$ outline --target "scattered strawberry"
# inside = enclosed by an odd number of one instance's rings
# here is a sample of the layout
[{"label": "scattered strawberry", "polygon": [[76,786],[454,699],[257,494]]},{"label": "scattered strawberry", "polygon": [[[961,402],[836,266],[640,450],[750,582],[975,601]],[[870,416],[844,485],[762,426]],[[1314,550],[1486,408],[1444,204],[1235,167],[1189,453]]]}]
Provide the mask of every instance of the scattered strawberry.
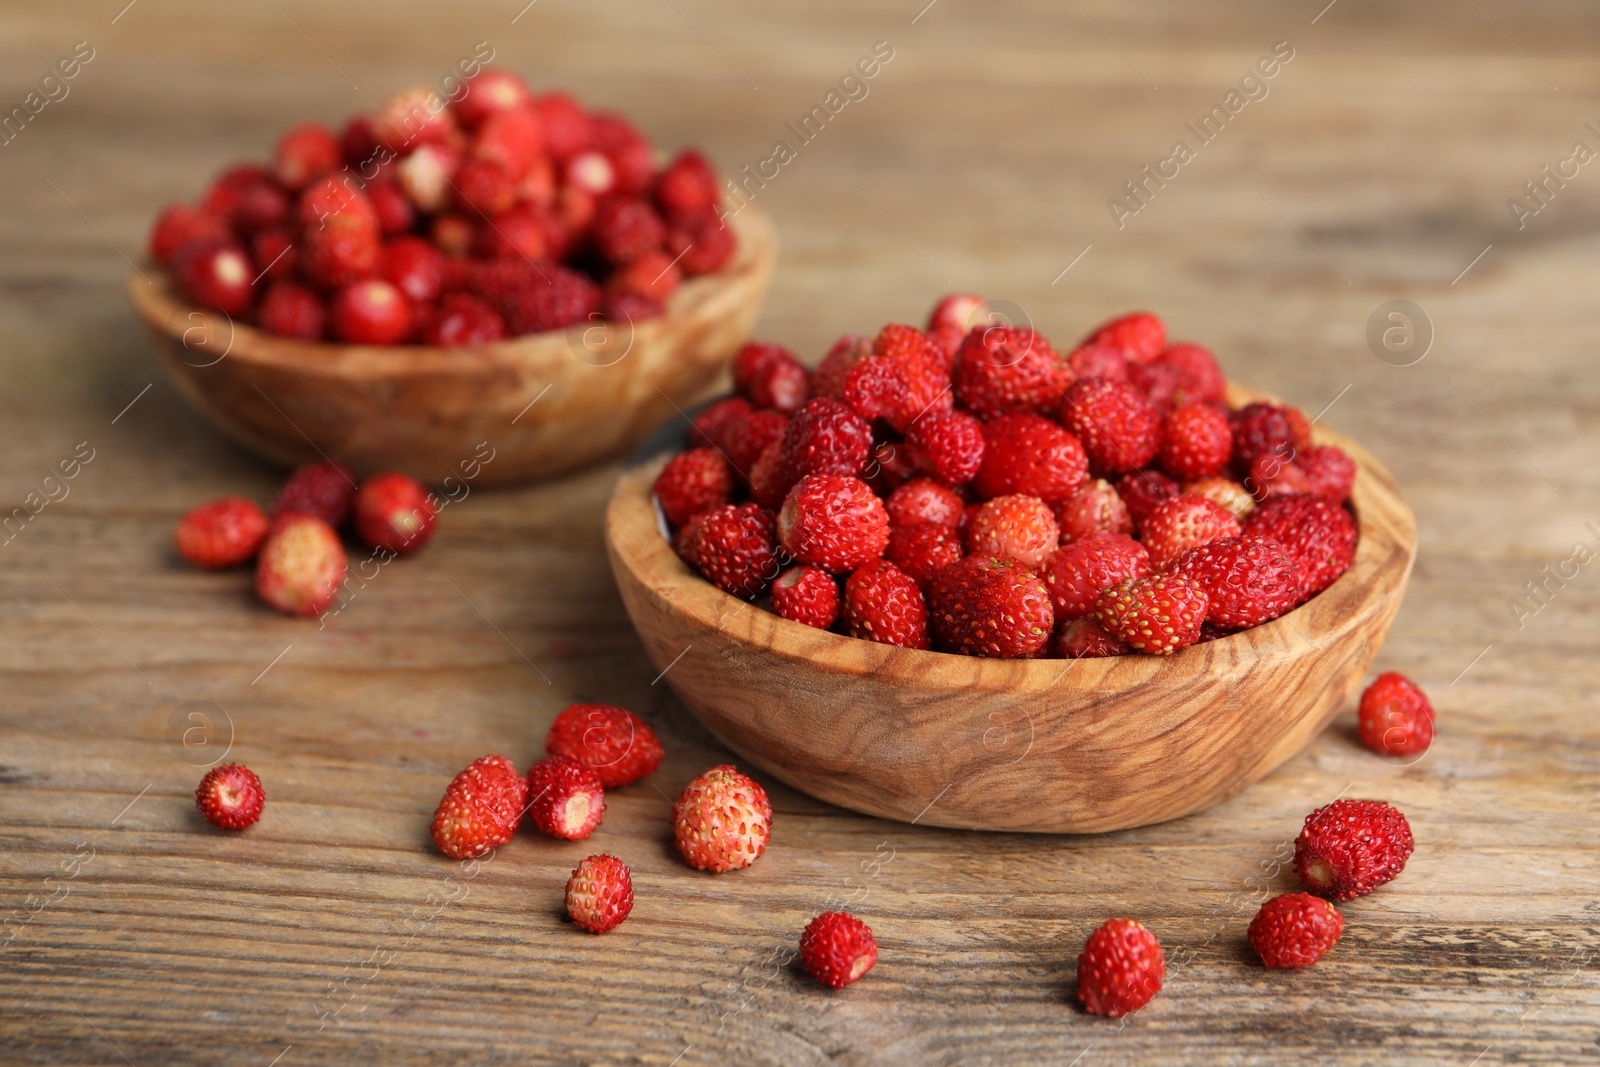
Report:
[{"label": "scattered strawberry", "polygon": [[724,505],[702,513],[685,529],[688,560],[703,576],[728,593],[751,600],[764,591],[779,569],[774,517],[771,512],[752,503],[741,505]]},{"label": "scattered strawberry", "polygon": [[870,560],[881,557],[889,540],[889,518],[882,502],[859,478],[834,474],[819,474],[800,479],[785,499],[777,520],[778,537],[785,551],[795,559],[837,573],[855,570]]},{"label": "scattered strawberry", "polygon": [[1132,654],[1134,650],[1124,642],[1113,636],[1092,616],[1067,620],[1063,625],[1057,639],[1057,656],[1064,659],[1101,658]]},{"label": "scattered strawberry", "polygon": [[931,583],[928,595],[931,628],[936,646],[942,650],[992,658],[1016,658],[1034,655],[1052,636],[1054,617],[1048,588],[1033,570],[1013,559],[994,556],[968,556],[945,568]]},{"label": "scattered strawberry", "polygon": [[837,580],[825,570],[801,563],[786,570],[773,584],[772,595],[774,610],[782,617],[824,630],[831,627],[839,616],[840,596]]},{"label": "scattered strawberry", "polygon": [[264,603],[286,614],[301,616],[317,616],[332,604],[348,572],[345,552],[333,528],[321,519],[309,514],[289,512],[279,516],[262,546],[258,558],[256,577],[256,593]]},{"label": "scattered strawberry", "polygon": [[1342,932],[1342,916],[1330,902],[1303,892],[1283,894],[1266,901],[1248,926],[1248,940],[1264,965],[1270,968],[1297,969],[1315,964],[1339,939]]},{"label": "scattered strawberry", "polygon": [[985,443],[982,462],[973,484],[973,490],[983,499],[1015,494],[1032,495],[1050,504],[1057,504],[1070,497],[1084,480],[1088,467],[1084,450],[1077,438],[1053,422],[1035,414],[1018,413],[995,417],[983,427]]},{"label": "scattered strawberry", "polygon": [[892,563],[881,558],[866,563],[848,578],[844,586],[844,618],[851,636],[881,643],[916,649],[930,649],[927,605],[916,582]]},{"label": "scattered strawberry", "polygon": [[604,933],[621,924],[631,912],[633,904],[633,891],[630,869],[620,860],[608,854],[598,854],[584,858],[574,870],[567,883],[565,893],[565,905],[568,915],[578,927],[592,933]]},{"label": "scattered strawberry", "polygon": [[762,855],[771,837],[772,808],[766,792],[759,784],[730,765],[720,765],[700,775],[687,785],[673,806],[673,823],[677,848],[692,868],[716,873],[748,867]]},{"label": "scattered strawberry", "polygon": [[731,503],[735,489],[733,473],[721,452],[714,448],[697,448],[676,454],[669,460],[655,480],[653,490],[664,515],[674,527],[681,526],[702,512]]},{"label": "scattered strawberry", "polygon": [[1180,495],[1155,507],[1140,525],[1141,537],[1156,569],[1164,569],[1186,551],[1207,543],[1241,534],[1240,524],[1230,512],[1206,498]]},{"label": "scattered strawberry", "polygon": [[242,765],[229,763],[211,769],[202,779],[195,792],[196,806],[206,820],[219,829],[234,831],[245,829],[259,820],[266,799],[261,781],[255,773]]},{"label": "scattered strawberry", "polygon": [[1161,946],[1154,934],[1134,919],[1115,918],[1108,921],[1091,933],[1078,960],[1077,994],[1088,1013],[1115,1018],[1134,1012],[1145,1006],[1161,990],[1165,974],[1165,961]]},{"label": "scattered strawberry", "polygon": [[1017,494],[993,498],[982,505],[968,522],[964,530],[965,547],[970,554],[1010,557],[1032,568],[1037,568],[1057,549],[1060,539],[1058,525],[1051,509],[1037,497]]},{"label": "scattered strawberry", "polygon": [[1353,518],[1341,507],[1316,496],[1298,495],[1272,499],[1256,508],[1245,521],[1245,532],[1253,536],[1270,538],[1279,542],[1300,567],[1303,596],[1307,598],[1323,590],[1348,569],[1354,561],[1358,535]]},{"label": "scattered strawberry", "polygon": [[1057,621],[1075,619],[1092,614],[1101,593],[1126,580],[1148,576],[1151,572],[1150,556],[1142,544],[1123,534],[1099,533],[1063,546],[1045,561],[1041,574],[1049,591]]},{"label": "scattered strawberry", "polygon": [[955,526],[927,523],[914,526],[904,527],[891,525],[890,539],[884,557],[909,576],[924,590],[943,569],[961,558],[964,554],[961,535]]},{"label": "scattered strawberry", "polygon": [[373,476],[362,483],[354,497],[354,524],[357,535],[371,548],[406,554],[420,549],[432,535],[436,523],[437,509],[429,492],[417,481],[401,473],[386,473]]},{"label": "scattered strawberry", "polygon": [[601,821],[605,810],[605,800],[600,778],[596,771],[573,759],[560,756],[546,756],[529,769],[526,785],[527,820],[544,834],[564,840],[578,840],[588,837]]},{"label": "scattered strawberry", "polygon": [[1162,431],[1163,437],[1159,453],[1161,464],[1173,477],[1182,481],[1194,481],[1217,475],[1226,465],[1231,455],[1233,440],[1228,418],[1219,408],[1205,404],[1192,404],[1175,409],[1164,418]]},{"label": "scattered strawberry", "polygon": [[1207,599],[1207,620],[1224,629],[1237,629],[1255,626],[1280,616],[1300,602],[1300,574],[1296,563],[1278,543],[1269,539],[1252,537],[1232,537],[1210,542],[1183,553],[1171,565],[1170,570],[1193,581],[1205,592]]},{"label": "scattered strawberry", "polygon": [[906,528],[925,524],[934,524],[953,528],[959,525],[965,505],[959,494],[945,485],[926,478],[917,478],[905,483],[893,491],[884,502],[891,526]]},{"label": "scattered strawberry", "polygon": [[556,716],[545,739],[545,751],[548,756],[562,757],[578,762],[593,772],[604,789],[621,787],[643,779],[655,771],[663,757],[663,748],[655,732],[632,712],[608,704],[572,704]]},{"label": "scattered strawberry", "polygon": [[437,808],[431,830],[436,845],[447,857],[463,859],[479,856],[510,842],[521,819],[527,796],[526,783],[507,758],[496,755],[487,755],[476,760],[452,780]]},{"label": "scattered strawberry", "polygon": [[1420,755],[1430,747],[1435,731],[1435,712],[1425,693],[1404,675],[1393,671],[1380,675],[1361,695],[1358,716],[1358,731],[1363,744],[1370,750],[1381,755],[1403,756]]},{"label": "scattered strawberry", "polygon": [[322,461],[300,466],[294,470],[274,500],[270,512],[273,517],[295,512],[316,516],[336,528],[342,526],[349,514],[357,489],[354,475],[344,465],[331,461]]},{"label": "scattered strawberry", "polygon": [[1295,863],[1301,882],[1309,891],[1344,902],[1370,893],[1401,873],[1413,849],[1413,837],[1407,820],[1397,809],[1382,801],[1338,800],[1309,814],[1296,842]]},{"label": "scattered strawberry", "polygon": [[873,967],[877,959],[878,949],[870,927],[849,913],[828,911],[817,916],[807,925],[800,940],[799,957],[803,968],[818,982],[830,988],[840,989],[858,980]]},{"label": "scattered strawberry", "polygon": [[1157,574],[1149,577],[1128,579],[1104,591],[1095,601],[1095,614],[1106,630],[1138,651],[1158,655],[1168,654],[1193,645],[1198,640],[1208,607],[1206,594],[1192,581],[1179,575]]},{"label": "scattered strawberry", "polygon": [[216,569],[237,567],[254,559],[268,533],[269,523],[265,513],[252,501],[239,497],[226,497],[197,507],[184,516],[176,531],[176,546],[183,558],[201,567]]},{"label": "scattered strawberry", "polygon": [[1121,473],[1140,469],[1155,457],[1161,445],[1161,420],[1159,412],[1128,382],[1115,379],[1091,378],[1077,381],[1067,390],[1060,406],[1059,419],[1077,437],[1094,469],[1110,473]]}]

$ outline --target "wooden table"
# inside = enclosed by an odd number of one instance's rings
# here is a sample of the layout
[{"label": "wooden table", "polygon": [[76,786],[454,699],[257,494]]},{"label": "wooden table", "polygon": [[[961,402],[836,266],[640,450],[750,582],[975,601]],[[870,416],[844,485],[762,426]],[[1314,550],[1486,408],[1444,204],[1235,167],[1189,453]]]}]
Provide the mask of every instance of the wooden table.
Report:
[{"label": "wooden table", "polygon": [[[1579,167],[1520,228],[1506,202],[1583,140],[1600,149],[1600,26],[1582,0],[1523,9],[1504,0],[1178,4],[816,4],[487,2],[383,5],[112,3],[10,6],[0,17],[7,109],[81,39],[95,58],[0,154],[8,200],[0,264],[0,508],[9,512],[85,442],[77,478],[0,549],[0,915],[21,915],[0,958],[0,1062],[39,1064],[447,1064],[1589,1063],[1600,1057],[1600,731],[1594,720],[1600,577],[1568,558],[1600,548],[1594,360],[1600,165]],[[391,566],[324,629],[263,611],[240,574],[198,574],[175,559],[170,533],[184,509],[225,492],[268,498],[279,475],[202,425],[160,376],[120,289],[153,212],[302,116],[340,117],[402,84],[436,78],[483,39],[509,67],[631,113],[666,146],[697,140],[728,170],[755,164],[881,39],[895,57],[758,195],[787,242],[761,333],[816,359],[835,334],[918,318],[943,290],[980,289],[1065,342],[1108,313],[1150,305],[1181,335],[1212,344],[1233,377],[1285,396],[1366,442],[1405,486],[1421,524],[1421,559],[1380,667],[1406,670],[1433,694],[1443,733],[1427,757],[1402,767],[1360,749],[1349,713],[1281,771],[1210,813],[1136,831],[1072,839],[949,832],[860,818],[777,786],[773,847],[749,872],[715,878],[687,870],[672,853],[667,799],[724,753],[655,677],[616,598],[597,531],[614,466],[526,490],[472,491],[421,557]],[[648,717],[670,752],[651,781],[616,793],[594,839],[566,845],[523,835],[473,874],[435,853],[425,827],[445,782],[488,750],[528,762],[555,711],[574,699],[614,700]],[[1410,815],[1419,847],[1402,879],[1345,909],[1345,939],[1323,964],[1303,973],[1264,973],[1242,942],[1256,900],[1294,885],[1283,860],[1305,812],[1340,795],[1386,797]],[[1165,992],[1126,1026],[1083,1015],[1072,1002],[1074,960],[1089,929],[1111,915],[1141,916],[1173,960]],[[883,956],[869,979],[837,995],[818,990],[789,962],[800,928],[830,900],[845,901],[877,931]],[[624,928],[594,939],[560,919],[561,886],[577,858],[604,848],[633,864],[639,903]],[[267,781],[271,803],[256,829],[224,838],[200,822],[190,796],[203,764],[229,743]],[[1373,355],[1368,319],[1389,300],[1411,300],[1432,324],[1431,348]],[[1187,132],[1280,40],[1294,55],[1207,144]],[[1117,227],[1107,201],[1184,139],[1194,156]],[[1549,590],[1515,611],[1529,580]]]}]

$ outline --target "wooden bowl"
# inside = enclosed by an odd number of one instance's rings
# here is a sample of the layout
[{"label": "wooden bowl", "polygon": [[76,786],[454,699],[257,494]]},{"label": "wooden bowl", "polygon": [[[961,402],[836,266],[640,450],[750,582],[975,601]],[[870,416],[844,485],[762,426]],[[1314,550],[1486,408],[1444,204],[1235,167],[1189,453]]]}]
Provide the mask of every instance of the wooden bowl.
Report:
[{"label": "wooden bowl", "polygon": [[669,301],[666,316],[633,324],[578,327],[465,348],[388,347],[310,343],[279,337],[183,303],[164,274],[149,272],[153,285],[137,272],[129,276],[128,295],[148,326],[163,365],[187,399],[222,430],[255,452],[287,465],[334,456],[363,473],[397,469],[434,484],[460,471],[486,441],[495,452],[476,478],[481,483],[520,481],[554,475],[631,446],[706,390],[755,323],[775,259],[777,242],[770,220],[752,205],[731,218],[738,250],[723,270],[687,281]]},{"label": "wooden bowl", "polygon": [[[867,814],[944,827],[1015,831],[1083,833],[1143,826],[1202,810],[1233,795],[1298,752],[1329,723],[1364,677],[1398,609],[1415,554],[1415,520],[1388,472],[1357,444],[1317,426],[1316,440],[1345,448],[1359,465],[1352,501],[1361,536],[1354,565],[1324,592],[1287,615],[1264,625],[1164,657],[1136,656],[1079,660],[993,660],[887,646],[811,628],[730,596],[692,572],[671,551],[651,498],[651,485],[668,452],[682,446],[681,425],[674,441],[654,440],[620,475],[608,508],[606,534],[612,569],[631,619],[664,679],[722,742],[752,764],[819,799]],[[1235,387],[1229,397],[1236,405],[1264,397]]]}]

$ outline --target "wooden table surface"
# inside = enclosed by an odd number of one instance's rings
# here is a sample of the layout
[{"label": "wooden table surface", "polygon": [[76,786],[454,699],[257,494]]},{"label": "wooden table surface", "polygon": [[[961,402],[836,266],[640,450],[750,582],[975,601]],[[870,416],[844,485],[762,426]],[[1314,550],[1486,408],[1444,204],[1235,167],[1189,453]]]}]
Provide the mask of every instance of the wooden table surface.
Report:
[{"label": "wooden table surface", "polygon": [[[1524,6],[1505,0],[978,3],[736,4],[725,0],[347,5],[99,0],[0,7],[0,103],[9,110],[80,40],[95,58],[0,154],[8,205],[0,225],[0,512],[22,504],[64,458],[93,456],[0,553],[0,984],[0,1060],[7,1064],[458,1064],[1591,1063],[1600,1058],[1600,729],[1595,723],[1600,604],[1595,345],[1600,166],[1570,162],[1576,140],[1600,150],[1600,20],[1583,0]],[[761,333],[816,359],[835,334],[918,317],[946,289],[981,290],[1064,342],[1109,313],[1150,305],[1181,335],[1213,345],[1232,377],[1286,397],[1365,442],[1396,474],[1419,518],[1421,556],[1380,667],[1406,670],[1433,694],[1442,736],[1413,766],[1382,761],[1358,747],[1349,711],[1307,751],[1237,798],[1196,817],[1129,832],[1068,838],[951,832],[861,818],[775,785],[772,848],[750,871],[716,878],[688,870],[672,853],[667,797],[726,754],[656,679],[614,593],[598,531],[614,465],[525,490],[477,490],[448,510],[429,550],[386,571],[324,629],[262,610],[242,574],[199,574],[174,558],[171,530],[184,509],[225,492],[268,498],[281,474],[230,445],[186,409],[159,371],[120,289],[153,212],[306,115],[337,119],[406,83],[436,79],[480,40],[529,78],[629,112],[664,146],[699,141],[726,170],[755,166],[878,40],[894,50],[876,79],[758,193],[785,242]],[[643,714],[664,737],[669,757],[650,781],[618,792],[590,842],[519,839],[470,872],[433,851],[425,827],[450,775],[485,751],[531,760],[555,711],[577,698],[618,702]],[[1294,884],[1283,862],[1304,813],[1340,795],[1388,798],[1409,814],[1419,846],[1399,881],[1345,908],[1344,941],[1311,971],[1270,974],[1253,963],[1242,934],[1258,899]],[[1088,931],[1111,915],[1137,915],[1161,936],[1172,962],[1165,992],[1126,1025],[1085,1016],[1072,1003],[1074,960]],[[839,994],[820,991],[790,961],[800,928],[832,899],[868,919],[883,949],[870,978]],[[561,888],[576,859],[602,849],[632,864],[639,902],[626,926],[594,939],[561,920]],[[228,745],[266,780],[271,800],[258,827],[230,838],[208,830],[191,804],[200,767]],[[1187,132],[1279,41],[1294,55],[1207,144]],[[1118,228],[1107,202],[1182,139],[1194,156]],[[1369,318],[1392,299],[1416,304],[1426,355],[1368,347]],[[1567,174],[1517,219],[1507,203],[1547,166]],[[193,711],[210,715],[209,748],[183,744]]]}]

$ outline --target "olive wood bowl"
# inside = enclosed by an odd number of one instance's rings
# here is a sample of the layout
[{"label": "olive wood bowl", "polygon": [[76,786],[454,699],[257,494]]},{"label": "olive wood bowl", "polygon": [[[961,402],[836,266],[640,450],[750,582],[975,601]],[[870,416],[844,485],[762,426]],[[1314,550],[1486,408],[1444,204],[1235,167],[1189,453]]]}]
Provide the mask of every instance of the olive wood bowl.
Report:
[{"label": "olive wood bowl", "polygon": [[486,441],[494,451],[476,479],[483,484],[546,478],[630,447],[708,389],[757,319],[776,255],[777,239],[769,219],[752,205],[730,218],[738,249],[722,270],[686,281],[669,300],[665,316],[636,323],[588,325],[463,348],[343,345],[286,339],[183,303],[164,272],[131,273],[127,288],[134,306],[147,325],[163,366],[188,401],[229,436],[270,460],[293,465],[328,455],[364,473],[395,469],[434,484],[460,471]]},{"label": "olive wood bowl", "polygon": [[[1304,748],[1332,720],[1364,677],[1399,607],[1415,554],[1415,520],[1389,473],[1359,445],[1318,425],[1314,438],[1344,448],[1359,466],[1351,502],[1361,537],[1353,566],[1321,594],[1280,619],[1169,655],[1066,660],[995,660],[887,646],[805,626],[723,592],[682,564],[665,538],[650,487],[667,454],[683,446],[681,422],[639,450],[619,477],[606,516],[606,546],[623,601],[649,655],[664,679],[719,740],[752,764],[818,799],[867,814],[942,827],[1014,831],[1086,833],[1143,826],[1201,811],[1236,794]],[[1240,387],[1229,388],[1234,405],[1266,397]]]}]

